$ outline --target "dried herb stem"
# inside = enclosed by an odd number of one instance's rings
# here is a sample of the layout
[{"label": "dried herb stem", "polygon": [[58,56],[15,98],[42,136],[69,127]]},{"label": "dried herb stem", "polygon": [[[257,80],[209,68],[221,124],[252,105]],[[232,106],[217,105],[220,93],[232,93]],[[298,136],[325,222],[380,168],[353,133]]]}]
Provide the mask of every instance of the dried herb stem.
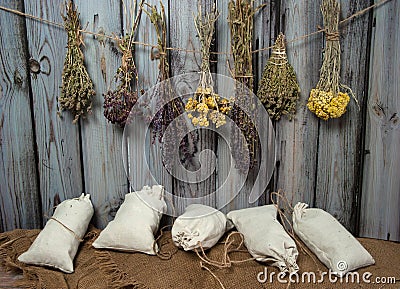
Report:
[{"label": "dried herb stem", "polygon": [[[186,124],[181,121],[172,122],[184,112],[184,103],[180,97],[176,97],[176,93],[169,78],[169,69],[167,43],[167,28],[164,5],[160,1],[161,11],[159,13],[156,6],[146,4],[149,9],[143,11],[146,13],[154,27],[157,35],[157,50],[152,48],[151,55],[151,60],[158,59],[159,63],[158,89],[154,90],[152,97],[157,98],[157,102],[160,103],[162,98],[168,98],[170,101],[157,111],[151,122],[151,126],[153,131],[153,144],[157,138],[163,145],[163,162],[165,167],[172,169],[171,165],[175,163],[175,155],[171,154],[175,149],[176,139],[167,139],[163,136],[167,128],[174,132],[168,136],[174,137],[183,131],[188,131]],[[198,135],[194,131],[185,135],[179,144],[180,160],[183,163],[191,162],[197,150],[197,146],[195,144],[198,140]]]},{"label": "dried herb stem", "polygon": [[104,116],[112,123],[116,123],[123,127],[127,121],[130,113],[138,98],[138,76],[135,61],[135,53],[133,44],[143,6],[144,0],[142,0],[139,6],[139,10],[133,26],[132,26],[130,34],[116,41],[118,49],[122,54],[121,64],[116,73],[115,78],[118,85],[116,89],[107,91],[104,95]]},{"label": "dried herb stem", "polygon": [[249,156],[245,156],[241,153],[232,156],[236,162],[236,166],[243,171],[245,171],[248,163],[252,169],[256,163],[256,152],[258,135],[253,121],[241,108],[243,105],[250,108],[254,106],[254,99],[248,92],[253,90],[252,46],[253,36],[253,24],[255,11],[254,7],[254,0],[231,0],[228,4],[228,19],[231,35],[231,47],[234,63],[233,77],[238,81],[239,85],[236,86],[235,97],[235,103],[231,111],[231,117],[244,135],[245,141],[240,141],[240,137],[234,133],[232,135],[232,140],[237,148],[236,152],[243,152],[246,145],[249,151]]},{"label": "dried herb stem", "polygon": [[65,58],[62,76],[61,94],[58,100],[59,102],[60,114],[62,110],[69,110],[75,115],[73,123],[76,123],[80,117],[91,111],[92,98],[95,93],[93,87],[93,83],[88,73],[84,64],[84,55],[80,48],[83,43],[79,18],[79,14],[73,5],[71,0],[66,6],[66,14],[63,18],[64,22],[64,26],[68,36],[67,47],[67,53]]}]

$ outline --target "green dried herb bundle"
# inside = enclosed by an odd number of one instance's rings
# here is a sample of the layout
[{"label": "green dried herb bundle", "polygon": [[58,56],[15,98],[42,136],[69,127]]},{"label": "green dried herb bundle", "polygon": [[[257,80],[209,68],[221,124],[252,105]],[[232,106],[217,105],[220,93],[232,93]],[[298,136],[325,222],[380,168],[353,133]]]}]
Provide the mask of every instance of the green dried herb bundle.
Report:
[{"label": "green dried herb bundle", "polygon": [[91,111],[92,98],[95,93],[92,82],[84,64],[84,56],[80,48],[83,43],[79,18],[79,14],[73,5],[71,0],[66,7],[66,15],[63,17],[65,29],[68,35],[67,49],[62,76],[61,96],[58,98],[60,111],[65,110],[70,110],[75,116],[73,123],[76,123],[80,117]]},{"label": "green dried herb bundle", "polygon": [[238,103],[241,103],[247,107],[254,107],[254,100],[247,89],[243,89],[243,85],[247,87],[251,92],[253,88],[252,47],[253,35],[253,25],[254,15],[256,11],[253,7],[254,0],[231,0],[228,5],[228,21],[231,33],[231,49],[234,61],[234,67],[233,76],[241,85],[236,86],[235,99],[235,103],[232,108],[231,113],[231,118],[238,126],[244,135],[246,143],[240,141],[241,138],[235,134],[232,134],[232,141],[238,149],[233,150],[237,152],[244,152],[243,148],[247,145],[249,152],[249,157],[242,155],[244,154],[232,155],[236,162],[236,166],[240,169],[244,169],[249,162],[251,168],[255,166],[256,162],[256,152],[258,135],[252,119],[239,107]]},{"label": "green dried herb bundle", "polygon": [[271,119],[275,120],[279,120],[282,115],[286,115],[291,121],[296,111],[296,106],[300,91],[299,85],[293,67],[288,63],[285,44],[284,35],[281,33],[278,37],[273,47],[272,52],[267,64],[264,69],[261,81],[260,82],[257,95],[266,108]]},{"label": "green dried herb bundle", "polygon": [[339,33],[338,26],[339,22],[340,4],[335,0],[323,0],[321,7],[321,11],[323,15],[326,43],[323,62],[320,72],[320,78],[315,88],[311,90],[307,106],[309,110],[315,113],[320,118],[326,120],[330,118],[337,118],[341,116],[346,112],[346,108],[349,102],[350,98],[348,94],[340,91],[340,87],[347,89],[357,102],[350,88],[340,83],[340,50]]},{"label": "green dried herb bundle", "polygon": [[131,33],[123,38],[117,40],[117,45],[122,55],[122,59],[121,64],[116,73],[115,78],[119,84],[115,90],[109,90],[104,96],[104,102],[103,106],[104,110],[104,116],[112,123],[119,124],[122,128],[126,123],[131,110],[137,101],[138,99],[138,93],[133,84],[136,83],[136,87],[138,87],[138,80],[137,69],[135,63],[134,45],[133,43],[136,30],[138,26],[141,15],[144,0],[142,0],[139,6],[139,11],[134,24],[131,29]]}]

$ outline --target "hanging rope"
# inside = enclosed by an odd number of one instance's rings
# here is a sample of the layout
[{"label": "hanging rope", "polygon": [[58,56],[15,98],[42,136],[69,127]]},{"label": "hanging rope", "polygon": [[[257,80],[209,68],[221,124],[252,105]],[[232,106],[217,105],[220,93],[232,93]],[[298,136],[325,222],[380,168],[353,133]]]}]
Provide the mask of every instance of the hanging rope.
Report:
[{"label": "hanging rope", "polygon": [[[64,25],[56,22],[52,21],[33,15],[26,13],[13,9],[2,6],[0,6],[0,10],[1,10],[31,19],[50,25],[61,28],[64,28]],[[364,14],[370,10],[393,0],[382,0],[378,2],[359,11],[344,19],[339,22],[339,25],[342,25],[347,22],[355,18]],[[325,32],[325,29],[319,29],[313,32],[293,39],[286,42],[288,44],[297,42],[303,40],[320,33]],[[81,33],[96,36],[113,40],[119,39],[115,36],[106,35],[103,33],[97,33],[83,29],[80,30]],[[190,50],[182,48],[174,47],[166,47],[167,50],[179,51],[189,53],[202,53],[198,50]],[[133,41],[132,44],[138,45],[146,47],[150,47],[153,49],[157,48],[157,45],[137,41]],[[262,51],[269,50],[273,48],[273,46],[269,46],[255,50],[253,50],[252,53],[257,53]],[[210,52],[210,54],[221,55],[232,55],[232,52]]]}]

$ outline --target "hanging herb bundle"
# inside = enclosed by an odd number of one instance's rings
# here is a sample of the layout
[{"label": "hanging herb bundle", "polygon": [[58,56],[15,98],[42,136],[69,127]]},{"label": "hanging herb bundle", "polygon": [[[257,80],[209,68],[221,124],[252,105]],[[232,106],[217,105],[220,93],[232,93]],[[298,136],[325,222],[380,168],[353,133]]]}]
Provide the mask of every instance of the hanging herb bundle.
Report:
[{"label": "hanging herb bundle", "polygon": [[308,102],[307,107],[320,118],[326,120],[330,118],[337,118],[343,115],[349,102],[350,98],[348,94],[340,91],[339,86],[346,88],[352,93],[349,88],[339,83],[340,75],[340,47],[338,25],[340,8],[339,3],[335,0],[323,0],[321,8],[324,24],[326,40],[323,63],[320,72],[320,78],[316,87],[311,90]]},{"label": "hanging herb bundle", "polygon": [[[154,27],[157,35],[157,49],[156,54],[152,48],[151,59],[159,59],[159,70],[158,83],[161,83],[158,90],[154,92],[154,96],[161,100],[162,96],[172,100],[165,104],[161,109],[157,111],[151,123],[153,134],[153,144],[158,137],[159,143],[164,142],[163,160],[166,167],[170,164],[175,163],[170,159],[175,156],[169,153],[175,150],[174,146],[175,140],[168,139],[164,139],[164,133],[169,125],[174,125],[170,129],[177,131],[188,131],[182,122],[171,123],[186,110],[184,104],[180,97],[175,97],[176,93],[169,79],[169,69],[167,45],[167,30],[164,7],[161,1],[161,11],[158,12],[157,7],[146,4],[150,11],[144,10]],[[198,135],[194,132],[189,132],[182,140],[179,147],[180,154],[182,163],[190,162],[197,151],[196,143],[198,139]],[[173,135],[179,135],[177,133]]]},{"label": "hanging herb bundle", "polygon": [[257,95],[266,108],[271,119],[275,120],[279,120],[282,115],[287,115],[290,121],[292,119],[296,111],[296,103],[299,98],[300,88],[293,67],[288,63],[285,44],[284,35],[280,33],[272,49],[272,53],[264,70],[259,86]]},{"label": "hanging herb bundle", "polygon": [[75,115],[73,123],[76,123],[80,117],[91,111],[92,98],[95,93],[92,82],[84,64],[84,56],[80,48],[83,43],[79,18],[79,14],[73,5],[71,0],[66,6],[66,15],[63,16],[65,31],[66,29],[68,35],[67,50],[62,75],[62,79],[61,94],[58,100],[59,104],[60,112],[64,110],[69,110]]},{"label": "hanging herb bundle", "polygon": [[189,98],[185,107],[185,111],[189,112],[188,117],[192,119],[192,124],[206,127],[209,126],[209,121],[213,122],[217,128],[225,124],[226,122],[225,115],[229,112],[231,108],[229,100],[222,98],[216,93],[214,92],[212,75],[211,74],[209,60],[210,62],[210,49],[214,34],[215,24],[219,15],[215,8],[212,12],[207,14],[203,17],[201,13],[201,5],[198,9],[198,14],[195,18],[195,25],[201,44],[201,56],[202,56],[200,80],[199,85],[193,97]]},{"label": "hanging herb bundle", "polygon": [[[244,154],[232,155],[236,162],[236,166],[240,169],[245,169],[249,162],[251,169],[256,163],[256,152],[258,136],[252,119],[243,111],[237,103],[241,103],[247,107],[254,107],[255,104],[252,96],[248,92],[253,90],[252,46],[253,36],[253,22],[255,11],[253,7],[254,0],[231,0],[228,5],[228,19],[231,35],[231,50],[233,55],[234,65],[234,77],[240,84],[236,86],[235,97],[235,103],[232,108],[231,113],[231,118],[242,131],[249,150],[249,157],[242,155]],[[239,136],[234,133],[232,136],[232,141],[238,149],[234,150],[237,153],[245,151],[243,149],[246,145],[243,140],[241,142]],[[248,89],[243,88],[245,85]]]},{"label": "hanging herb bundle", "polygon": [[112,124],[118,124],[122,127],[125,125],[131,110],[137,101],[138,99],[138,93],[133,84],[133,80],[135,80],[137,88],[138,78],[134,55],[134,47],[133,43],[136,31],[141,15],[143,4],[143,0],[139,6],[139,11],[134,24],[131,29],[131,33],[123,38],[117,40],[118,47],[122,54],[122,62],[116,73],[115,78],[119,84],[115,91],[109,90],[104,96],[104,102],[103,106],[104,110],[104,115]]}]

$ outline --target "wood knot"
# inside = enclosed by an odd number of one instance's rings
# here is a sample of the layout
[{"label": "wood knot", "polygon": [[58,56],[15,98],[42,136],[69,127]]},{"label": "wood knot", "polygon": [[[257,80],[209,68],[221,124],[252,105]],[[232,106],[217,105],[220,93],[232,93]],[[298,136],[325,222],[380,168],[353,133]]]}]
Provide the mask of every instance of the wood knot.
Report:
[{"label": "wood knot", "polygon": [[36,60],[32,58],[30,58],[28,64],[29,62],[29,68],[31,73],[38,74],[42,71],[41,70],[40,63]]},{"label": "wood knot", "polygon": [[14,73],[14,84],[19,85],[17,86],[22,86],[23,82],[23,78],[17,68]]}]

